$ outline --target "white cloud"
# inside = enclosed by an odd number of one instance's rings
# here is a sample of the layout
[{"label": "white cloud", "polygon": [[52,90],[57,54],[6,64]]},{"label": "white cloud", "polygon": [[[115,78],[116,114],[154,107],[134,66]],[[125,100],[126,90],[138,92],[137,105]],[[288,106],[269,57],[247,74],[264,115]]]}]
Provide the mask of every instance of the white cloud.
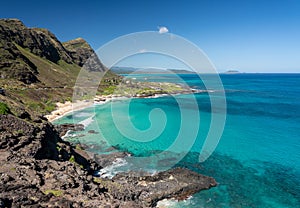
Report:
[{"label": "white cloud", "polygon": [[144,53],[148,51],[145,49],[141,49],[140,48],[139,53]]},{"label": "white cloud", "polygon": [[167,27],[161,26],[163,27],[159,27],[159,32],[160,34],[165,33],[167,33],[169,31]]}]

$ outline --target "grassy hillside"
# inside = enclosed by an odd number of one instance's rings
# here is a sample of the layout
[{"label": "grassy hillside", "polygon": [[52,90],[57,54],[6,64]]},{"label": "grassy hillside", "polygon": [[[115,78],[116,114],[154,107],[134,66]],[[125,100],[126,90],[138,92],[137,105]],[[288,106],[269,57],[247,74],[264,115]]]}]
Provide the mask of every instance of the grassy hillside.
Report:
[{"label": "grassy hillside", "polygon": [[[33,28],[33,29],[25,27],[21,21],[14,19],[0,19],[0,89],[4,89],[6,93],[0,94],[1,113],[12,113],[20,117],[35,117],[40,114],[46,114],[55,109],[55,103],[68,101],[72,99],[74,85],[82,66],[89,57],[94,52],[87,42],[81,38],[61,44],[53,34],[45,29]],[[108,72],[104,79],[114,80],[119,78],[114,73]],[[99,90],[102,91],[110,85],[115,83],[109,81],[100,85]],[[100,71],[105,69],[98,59],[99,66],[94,71]],[[46,46],[42,45],[45,41],[48,45]]]},{"label": "grassy hillside", "polygon": [[[14,19],[0,19],[0,91],[3,87],[5,93],[0,93],[0,103],[4,103],[1,107],[1,112],[6,113],[12,113],[22,118],[33,118],[41,114],[47,114],[55,109],[55,103],[72,100],[73,92],[79,91],[77,99],[93,99],[95,88],[98,95],[109,94],[115,94],[127,96],[147,96],[155,94],[168,93],[174,93],[186,91],[186,88],[174,84],[146,83],[137,82],[133,80],[122,80],[122,77],[108,70],[94,54],[95,52],[85,40],[81,38],[62,43],[51,32],[46,29],[34,28],[27,28],[20,20]],[[75,82],[79,80],[80,86],[74,90]],[[100,79],[106,71],[106,73],[99,84]],[[116,87],[120,84],[120,88]]]},{"label": "grassy hillside", "polygon": [[58,101],[62,102],[66,100],[70,100],[72,95],[72,86],[73,86],[77,75],[80,69],[80,67],[73,64],[68,64],[62,61],[58,65],[44,58],[39,57],[31,53],[27,50],[15,44],[19,51],[33,63],[37,66],[38,74],[36,75],[39,81],[29,85],[13,78],[0,79],[0,86],[5,89],[5,96],[0,94],[0,100],[8,105],[13,113],[19,115],[27,111],[32,115],[42,113],[46,113],[52,111],[55,107],[54,103]]}]

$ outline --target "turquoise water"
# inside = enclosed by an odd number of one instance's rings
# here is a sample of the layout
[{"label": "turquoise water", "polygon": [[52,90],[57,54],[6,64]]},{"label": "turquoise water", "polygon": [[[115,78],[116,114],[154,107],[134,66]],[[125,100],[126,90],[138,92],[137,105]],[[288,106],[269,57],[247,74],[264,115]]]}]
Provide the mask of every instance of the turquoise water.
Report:
[{"label": "turquoise water", "polygon": [[[56,121],[58,123],[83,122],[86,126],[85,132],[70,134],[69,140],[96,145],[92,151],[102,154],[112,151],[129,151],[133,156],[125,159],[109,169],[109,174],[130,169],[139,170],[143,168],[147,171],[152,172],[164,169],[171,165],[184,167],[214,177],[220,185],[216,187],[196,194],[189,199],[181,202],[168,201],[169,207],[285,207],[300,207],[300,96],[300,75],[294,74],[237,74],[235,75],[221,75],[222,80],[226,94],[227,108],[227,117],[223,134],[215,152],[204,163],[199,163],[199,153],[202,147],[211,123],[212,112],[208,93],[200,93],[193,95],[180,95],[155,98],[122,100],[100,105],[68,115]],[[186,83],[194,88],[205,89],[201,80],[196,75],[181,75],[180,79],[171,75],[135,75],[137,80],[164,81],[182,83]],[[200,127],[191,148],[188,144],[195,135],[194,127],[196,123]],[[179,138],[178,133],[180,128],[191,130],[184,131]],[[179,144],[170,150],[166,151],[175,141]],[[140,138],[142,134],[143,139],[137,141],[132,138],[136,136]],[[88,130],[94,130],[99,134],[89,134]],[[197,116],[200,116],[200,124],[197,123]],[[155,160],[150,156],[158,156]],[[197,106],[191,101],[196,100]],[[118,122],[118,129],[114,122]],[[153,131],[147,131],[150,127]],[[132,126],[128,125],[130,120]],[[117,148],[112,150],[111,146]],[[184,111],[184,116],[180,113]],[[137,132],[133,132],[135,127]],[[150,113],[153,109],[157,110]],[[207,90],[215,90],[211,88]]]}]

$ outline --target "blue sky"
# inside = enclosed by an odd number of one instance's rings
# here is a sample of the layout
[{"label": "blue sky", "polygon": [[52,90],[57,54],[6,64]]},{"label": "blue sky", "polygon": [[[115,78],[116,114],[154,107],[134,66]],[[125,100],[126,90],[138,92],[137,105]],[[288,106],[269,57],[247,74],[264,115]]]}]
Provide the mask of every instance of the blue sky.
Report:
[{"label": "blue sky", "polygon": [[52,31],[60,40],[65,41],[78,37],[82,37],[88,41],[94,49],[98,48],[117,37],[131,33],[143,31],[155,31],[160,26],[166,26],[170,32],[181,36],[194,43],[206,53],[220,72],[230,69],[237,69],[244,72],[300,72],[300,1],[296,0],[206,0],[185,1],[153,0],[118,1],[114,0],[108,1],[101,0],[95,1],[39,1],[29,1],[1,1],[1,18],[13,17],[21,19],[28,27],[44,27]]}]

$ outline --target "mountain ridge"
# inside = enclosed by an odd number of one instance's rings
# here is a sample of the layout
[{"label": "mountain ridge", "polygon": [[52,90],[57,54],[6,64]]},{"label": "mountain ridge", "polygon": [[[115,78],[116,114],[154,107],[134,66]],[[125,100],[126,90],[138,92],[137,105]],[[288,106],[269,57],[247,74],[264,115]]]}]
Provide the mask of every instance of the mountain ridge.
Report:
[{"label": "mountain ridge", "polygon": [[[53,33],[46,29],[40,28],[28,28],[19,19],[0,19],[0,54],[2,58],[0,60],[0,65],[2,69],[6,69],[6,73],[1,73],[2,78],[15,78],[27,84],[38,82],[37,71],[37,67],[26,56],[22,55],[17,47],[18,46],[39,57],[46,59],[55,64],[60,65],[60,62],[64,62],[68,64],[75,64],[82,67],[89,57],[95,52],[85,40],[81,38],[69,41],[65,43],[61,43]],[[77,43],[80,42],[81,46],[85,46],[75,48],[71,46],[73,42]],[[21,73],[10,73],[12,68]],[[103,71],[105,69],[97,69]]]},{"label": "mountain ridge", "polygon": [[[73,93],[73,89],[78,75],[82,67],[87,63],[85,68],[89,71],[102,72],[106,72],[106,68],[101,62],[90,45],[82,38],[78,38],[62,43],[58,39],[52,32],[47,29],[41,28],[30,28],[25,26],[23,22],[17,19],[0,19],[0,87],[6,91],[5,95],[0,95],[0,102],[7,103],[13,113],[20,116],[27,112],[32,115],[40,113],[45,114],[53,110],[56,102],[64,102],[71,99]],[[108,77],[117,77],[113,73],[108,72]],[[101,86],[102,88],[107,86]]]}]

